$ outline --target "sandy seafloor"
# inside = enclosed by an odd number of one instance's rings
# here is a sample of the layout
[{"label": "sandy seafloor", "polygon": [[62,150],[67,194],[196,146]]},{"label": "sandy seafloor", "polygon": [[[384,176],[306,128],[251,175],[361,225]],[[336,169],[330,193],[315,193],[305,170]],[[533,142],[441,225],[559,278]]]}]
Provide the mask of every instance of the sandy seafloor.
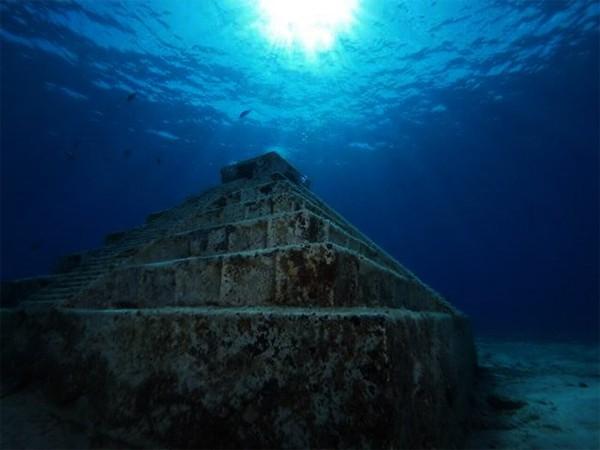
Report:
[{"label": "sandy seafloor", "polygon": [[[480,374],[472,423],[473,430],[466,448],[481,449],[541,450],[548,449],[600,449],[600,344],[589,345],[572,342],[549,342],[487,338],[477,340]],[[101,448],[125,448],[123,444],[102,437],[57,415],[56,411],[48,407],[40,396],[31,391],[21,391],[2,396],[0,404],[0,444],[2,449],[35,449],[45,448],[68,449]]]},{"label": "sandy seafloor", "polygon": [[473,413],[472,423],[473,429],[468,445],[469,449],[525,449],[529,450],[560,449],[600,449],[600,345],[569,342],[548,342],[520,340],[478,339],[477,343],[480,371],[477,404]]}]

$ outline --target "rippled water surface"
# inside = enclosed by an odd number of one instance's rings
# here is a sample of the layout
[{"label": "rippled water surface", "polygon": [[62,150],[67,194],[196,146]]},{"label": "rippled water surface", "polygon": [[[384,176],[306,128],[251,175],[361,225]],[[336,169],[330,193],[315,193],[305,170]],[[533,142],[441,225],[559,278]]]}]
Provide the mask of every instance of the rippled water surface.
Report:
[{"label": "rippled water surface", "polygon": [[[105,2],[3,2],[2,39],[28,50],[31,58],[37,50],[55,56],[74,68],[85,71],[89,85],[50,84],[48,88],[81,101],[92,99],[104,90],[134,90],[149,101],[191,106],[204,113],[166,123],[176,128],[189,121],[228,125],[237,119],[241,105],[252,105],[259,113],[253,118],[262,126],[276,126],[288,131],[318,131],[325,126],[344,124],[348,121],[367,120],[374,129],[389,131],[391,118],[419,121],[431,113],[447,111],[447,106],[436,95],[437,91],[457,87],[473,89],[495,78],[513,74],[527,74],[546,69],[555,53],[565,46],[575,47],[596,31],[599,7],[596,1],[401,1],[362,0],[354,11],[352,27],[339,36],[330,51],[306,56],[298,46],[284,49],[264,38],[261,27],[263,21],[257,1],[206,1]],[[505,92],[489,90],[480,101],[502,101]]]}]

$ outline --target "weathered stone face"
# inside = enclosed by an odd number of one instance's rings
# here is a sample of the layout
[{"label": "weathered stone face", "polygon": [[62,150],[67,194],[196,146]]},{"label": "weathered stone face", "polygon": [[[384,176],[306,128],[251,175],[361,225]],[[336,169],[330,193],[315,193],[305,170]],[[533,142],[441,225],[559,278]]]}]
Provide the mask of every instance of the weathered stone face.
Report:
[{"label": "weathered stone face", "polygon": [[194,448],[283,448],[318,447],[383,448],[444,448],[460,446],[465,434],[469,392],[475,366],[473,343],[466,318],[308,190],[299,173],[277,155],[270,154],[222,170],[224,184],[190,199],[174,209],[152,214],[143,227],[110,235],[104,248],[68,258],[51,284],[26,299],[18,309],[2,309],[2,377],[44,387],[51,401],[90,419],[91,425],[118,440],[145,447]]},{"label": "weathered stone face", "polygon": [[413,278],[407,278],[334,244],[306,244],[286,246],[250,252],[241,252],[205,257],[192,257],[157,263],[123,266],[102,278],[68,302],[68,306],[81,307],[110,308],[118,307],[139,308],[165,306],[248,306],[257,305],[335,307],[358,306],[380,306],[402,308],[417,311],[435,311],[456,314],[451,306]]},{"label": "weathered stone face", "polygon": [[122,310],[64,310],[51,315],[38,313],[20,316],[18,327],[1,325],[19,343],[29,342],[22,334],[32,328],[47,330],[46,340],[38,343],[41,357],[32,376],[43,379],[48,393],[63,404],[87,401],[95,424],[113,432],[114,438],[131,439],[133,429],[136,434],[132,444],[164,445],[179,448],[306,448],[310,447],[397,448],[453,447],[460,444],[465,430],[458,412],[465,409],[472,373],[472,348],[466,319],[445,314],[423,314],[394,309],[252,308],[214,308]]}]

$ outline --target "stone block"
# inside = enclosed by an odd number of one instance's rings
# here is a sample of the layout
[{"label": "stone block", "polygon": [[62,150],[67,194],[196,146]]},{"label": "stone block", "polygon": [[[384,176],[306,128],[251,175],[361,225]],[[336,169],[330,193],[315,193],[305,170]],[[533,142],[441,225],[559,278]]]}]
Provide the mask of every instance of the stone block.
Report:
[{"label": "stone block", "polygon": [[309,186],[307,178],[303,176],[292,166],[275,152],[270,152],[259,157],[247,160],[224,167],[221,171],[221,177],[223,184],[242,179],[254,179],[266,177],[276,173],[282,175],[289,180],[299,185]]},{"label": "stone block", "polygon": [[[405,308],[417,311],[437,311],[455,314],[455,310],[436,294],[416,280],[401,276],[361,256],[333,244],[317,243],[315,244],[293,245],[265,250],[226,254],[222,256],[198,257],[118,268],[99,280],[88,289],[81,292],[67,304],[72,306],[109,308],[114,307],[152,307],[152,300],[156,306],[171,306],[182,305],[180,298],[185,298],[188,306],[218,305],[223,306],[279,305],[327,307],[366,306]],[[189,295],[190,287],[175,280],[202,280],[197,284],[191,285],[202,290],[195,296]]]},{"label": "stone block", "polygon": [[161,239],[150,243],[141,248],[135,253],[130,260],[130,264],[137,264],[183,258],[191,256],[191,243],[195,241],[196,237],[175,235],[167,238]]},{"label": "stone block", "polygon": [[207,253],[213,253],[217,254],[226,252],[228,249],[228,238],[227,227],[217,227],[207,230]]},{"label": "stone block", "polygon": [[323,219],[305,210],[294,213],[279,215],[272,217],[268,233],[267,244],[268,247],[273,247],[305,243],[323,242],[328,241],[328,231],[327,222]]},{"label": "stone block", "polygon": [[267,216],[273,214],[273,201],[271,197],[264,197],[266,198],[261,198],[253,202],[245,203],[245,219],[254,219]]},{"label": "stone block", "polygon": [[234,225],[228,225],[228,252],[240,252],[250,250],[263,249],[269,247],[267,244],[267,235],[269,227],[269,219],[263,220],[244,222]]},{"label": "stone block", "polygon": [[279,303],[275,295],[275,268],[273,252],[263,253],[233,255],[223,258],[223,265],[221,279],[221,288],[219,300],[219,304],[236,306],[243,305],[265,305]]},{"label": "stone block", "polygon": [[222,260],[218,258],[192,258],[173,261],[166,263],[157,263],[125,267],[114,271],[108,276],[103,277],[69,301],[67,305],[82,308],[140,308],[187,305],[214,305],[219,304],[220,283]]},{"label": "stone block", "polygon": [[10,338],[14,345],[1,347],[3,361],[11,361],[1,367],[3,377],[27,377],[65,411],[79,407],[75,420],[90,419],[96,430],[132,446],[151,448],[459,448],[465,439],[469,389],[474,377],[474,350],[468,324],[462,316],[380,309],[198,308],[93,311],[61,310],[45,313],[0,313],[2,340]]}]

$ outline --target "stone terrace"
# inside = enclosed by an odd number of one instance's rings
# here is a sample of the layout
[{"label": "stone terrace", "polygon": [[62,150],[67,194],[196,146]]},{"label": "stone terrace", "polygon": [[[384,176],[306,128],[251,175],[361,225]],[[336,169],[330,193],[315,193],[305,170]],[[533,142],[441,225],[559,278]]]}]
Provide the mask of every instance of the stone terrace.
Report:
[{"label": "stone terrace", "polygon": [[85,399],[87,421],[107,435],[141,447],[298,447],[423,448],[460,446],[465,438],[468,401],[475,365],[474,349],[467,318],[307,189],[307,179],[274,152],[222,169],[222,184],[188,200],[175,208],[150,215],[142,227],[109,235],[103,248],[65,257],[53,276],[7,283],[3,287],[3,308],[1,316],[3,379],[24,380],[47,391],[49,401],[74,408]]}]

